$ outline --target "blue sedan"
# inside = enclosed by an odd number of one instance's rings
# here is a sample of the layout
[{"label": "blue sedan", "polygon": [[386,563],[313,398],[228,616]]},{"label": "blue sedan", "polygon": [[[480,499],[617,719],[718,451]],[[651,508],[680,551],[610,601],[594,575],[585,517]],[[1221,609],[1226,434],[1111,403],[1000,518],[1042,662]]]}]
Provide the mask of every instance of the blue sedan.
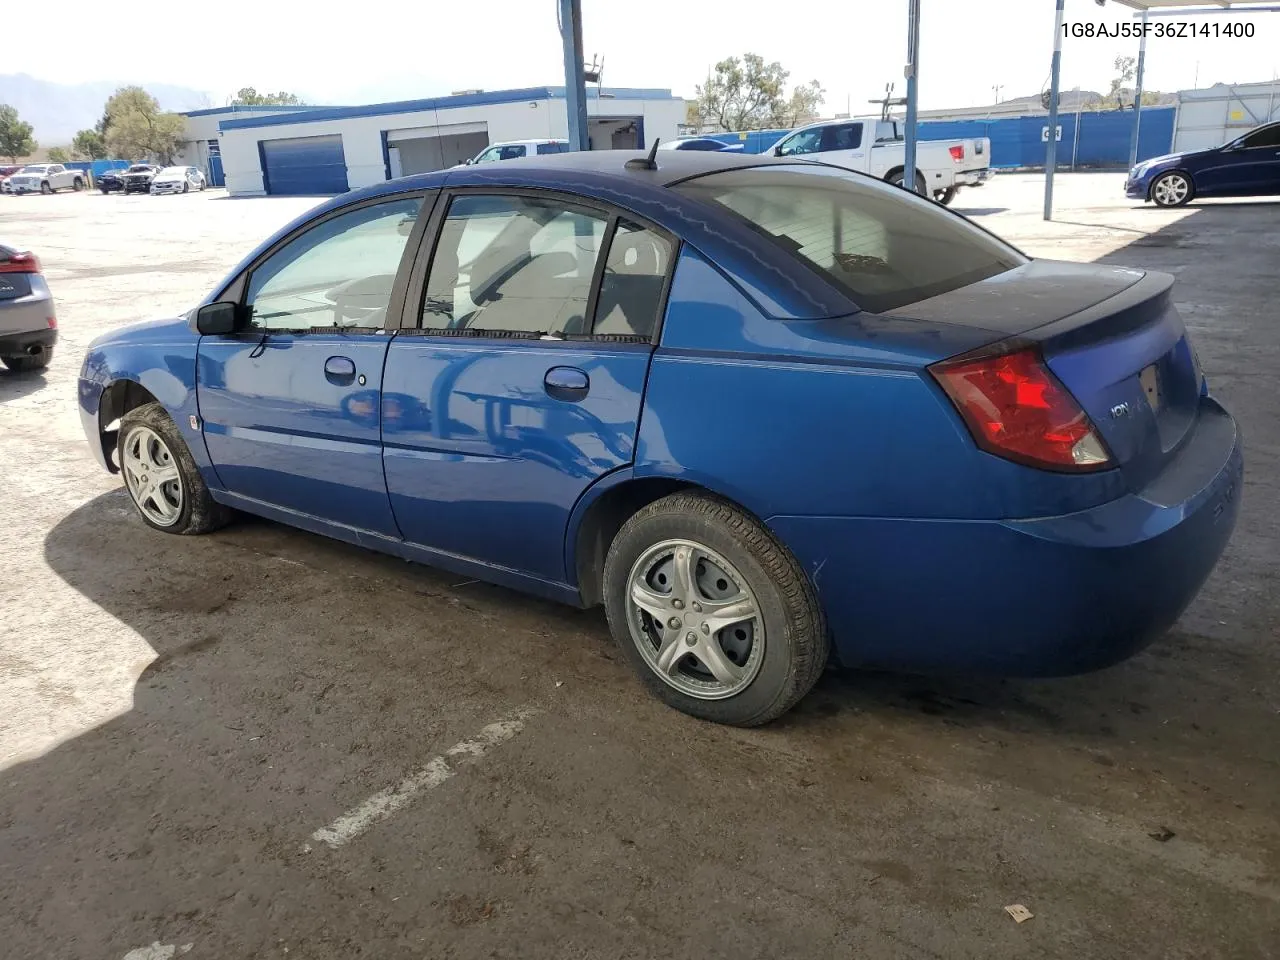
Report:
[{"label": "blue sedan", "polygon": [[1132,169],[1126,182],[1126,196],[1166,207],[1182,206],[1198,197],[1280,196],[1280,121],[1257,128],[1221,146],[1206,150],[1163,156],[1142,162]]},{"label": "blue sedan", "polygon": [[819,163],[693,151],[652,154],[601,152],[531,158],[401,179],[338,196],[271,236],[186,316],[121,328],[91,344],[79,378],[79,408],[94,456],[122,479],[144,523],[171,534],[208,533],[241,511],[582,607],[602,605],[623,654],[657,697],[697,717],[739,725],[766,723],[798,702],[830,661],[912,670],[1055,676],[1099,668],[1136,652],[1176,621],[1219,559],[1236,521],[1243,464],[1236,422],[1209,392],[1164,274],[1029,259],[991,234],[928,200],[857,173]]}]

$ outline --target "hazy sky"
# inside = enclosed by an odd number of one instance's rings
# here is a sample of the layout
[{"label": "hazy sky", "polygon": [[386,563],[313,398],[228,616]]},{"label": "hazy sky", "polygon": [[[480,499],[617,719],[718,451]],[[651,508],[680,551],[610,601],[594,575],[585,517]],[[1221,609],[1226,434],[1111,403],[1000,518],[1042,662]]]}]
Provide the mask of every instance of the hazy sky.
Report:
[{"label": "hazy sky", "polygon": [[[102,80],[169,82],[208,91],[216,104],[242,86],[296,91],[311,103],[352,103],[439,95],[466,88],[497,89],[564,82],[554,0],[380,0],[376,3],[283,4],[272,0],[223,0],[198,6],[200,22],[182,14],[186,8],[160,4],[111,27],[100,2],[61,0],[54,30],[41,34],[41,42],[6,44],[0,58],[0,73],[23,72],[59,82]],[[752,50],[791,69],[793,81],[818,79],[827,90],[827,112],[843,111],[848,97],[857,113],[892,80],[903,93],[907,0],[746,0],[583,0],[585,52],[605,55],[606,85],[666,87],[689,97],[716,59]],[[1054,0],[922,0],[921,106],[927,108],[990,103],[994,84],[1003,84],[1003,98],[1038,93],[1047,79],[1052,48]],[[1191,88],[1198,74],[1200,84],[1269,80],[1280,61],[1280,13],[1203,19],[1253,21],[1255,39],[1149,40],[1147,87],[1166,91]],[[1137,53],[1137,39],[1067,39],[1064,51],[1063,88],[1107,89],[1116,55]],[[1088,0],[1067,0],[1067,20],[1120,22],[1133,11]]]}]

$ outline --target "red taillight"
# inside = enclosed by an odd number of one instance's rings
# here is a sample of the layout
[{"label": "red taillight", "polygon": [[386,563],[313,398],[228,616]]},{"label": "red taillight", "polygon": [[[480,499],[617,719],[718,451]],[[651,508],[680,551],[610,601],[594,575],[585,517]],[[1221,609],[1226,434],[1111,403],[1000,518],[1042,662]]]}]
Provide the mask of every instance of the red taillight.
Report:
[{"label": "red taillight", "polygon": [[1113,465],[1109,454],[1087,414],[1044,363],[1037,348],[1026,348],[1007,354],[946,361],[929,368],[959,410],[979,448],[1001,457],[1047,469],[1077,471],[1102,469]]},{"label": "red taillight", "polygon": [[34,254],[27,252],[11,254],[8,259],[0,259],[0,273],[41,273],[41,263]]},{"label": "red taillight", "polygon": [[950,154],[954,162],[959,162],[963,160],[965,156],[965,147],[961,144],[952,146],[949,149]]},{"label": "red taillight", "polygon": [[51,316],[47,318],[47,322],[48,328],[52,329],[56,329],[57,325],[56,317]]}]

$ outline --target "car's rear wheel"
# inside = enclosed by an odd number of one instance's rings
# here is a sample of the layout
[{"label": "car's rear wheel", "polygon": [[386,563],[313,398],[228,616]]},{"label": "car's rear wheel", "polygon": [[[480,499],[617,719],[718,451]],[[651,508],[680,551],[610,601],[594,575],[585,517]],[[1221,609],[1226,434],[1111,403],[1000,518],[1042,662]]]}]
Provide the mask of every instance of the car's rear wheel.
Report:
[{"label": "car's rear wheel", "polygon": [[77,177],[73,182],[73,191],[79,192],[83,190],[85,185],[83,179]]},{"label": "car's rear wheel", "polygon": [[735,506],[719,498],[695,493],[676,493],[641,509],[623,526],[610,547],[604,571],[604,597],[611,630],[629,662],[651,692],[671,706],[696,717],[732,725],[751,726],[767,723],[789,710],[812,688],[827,663],[829,644],[822,615],[810,585],[793,557],[764,527]]},{"label": "car's rear wheel", "polygon": [[1189,176],[1179,171],[1170,171],[1157,178],[1153,183],[1151,189],[1151,197],[1157,206],[1166,207],[1175,207],[1184,205],[1194,198],[1194,185]]},{"label": "car's rear wheel", "polygon": [[117,450],[117,457],[128,493],[144,522],[156,529],[175,534],[201,534],[220,528],[230,519],[231,511],[213,500],[175,424],[160,404],[152,402],[132,409],[121,420]]},{"label": "car's rear wheel", "polygon": [[949,206],[954,199],[958,191],[956,187],[951,187],[935,192],[934,199],[939,203],[945,206]]},{"label": "car's rear wheel", "polygon": [[36,355],[28,354],[2,358],[4,365],[13,372],[29,372],[42,369],[48,366],[52,358],[52,348],[44,347]]}]

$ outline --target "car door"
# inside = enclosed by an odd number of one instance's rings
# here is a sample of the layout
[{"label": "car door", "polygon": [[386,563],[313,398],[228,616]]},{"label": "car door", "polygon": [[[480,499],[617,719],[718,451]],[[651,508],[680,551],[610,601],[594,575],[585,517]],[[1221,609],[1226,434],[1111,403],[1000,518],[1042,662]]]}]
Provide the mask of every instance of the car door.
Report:
[{"label": "car door", "polygon": [[821,147],[823,127],[816,127],[797,131],[781,140],[774,148],[773,154],[781,157],[802,156],[818,153]]},{"label": "car door", "polygon": [[1255,131],[1220,149],[1204,155],[1196,160],[1192,171],[1199,194],[1224,196],[1235,195],[1263,195],[1280,192],[1280,124],[1275,124]]},{"label": "car door", "polygon": [[203,337],[199,346],[198,399],[206,445],[221,484],[233,495],[295,513],[387,536],[399,536],[387,498],[381,463],[380,389],[390,327],[398,325],[411,239],[423,208],[423,193],[385,197],[329,212],[277,245],[238,282],[239,298],[250,318],[247,331],[233,335]]},{"label": "car door", "polygon": [[441,209],[438,239],[426,275],[419,328],[399,332],[388,349],[383,392],[384,465],[393,513],[405,539],[430,551],[465,557],[551,583],[565,583],[565,532],[573,504],[598,477],[632,462],[645,383],[676,248],[676,241],[663,233],[579,200],[544,194],[458,192]]},{"label": "car door", "polygon": [[832,124],[821,128],[822,135],[819,152],[823,161],[850,167],[854,169],[861,169],[865,166],[864,159],[866,152],[863,141],[863,124],[859,122],[851,123]]}]

